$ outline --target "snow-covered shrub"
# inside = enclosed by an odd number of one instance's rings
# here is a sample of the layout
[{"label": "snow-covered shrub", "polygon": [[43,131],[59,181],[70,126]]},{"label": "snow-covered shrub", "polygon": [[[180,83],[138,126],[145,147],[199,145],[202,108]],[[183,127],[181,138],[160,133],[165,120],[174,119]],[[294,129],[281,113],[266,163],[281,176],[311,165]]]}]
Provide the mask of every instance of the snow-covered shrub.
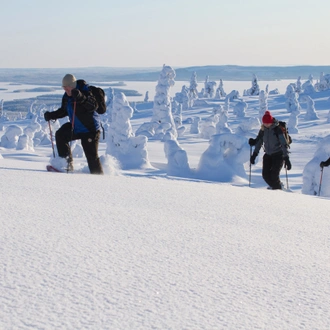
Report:
[{"label": "snow-covered shrub", "polygon": [[216,126],[218,122],[219,118],[218,115],[213,115],[209,117],[208,117],[203,120],[199,126],[200,128],[200,137],[207,139],[210,139],[212,135],[216,134]]},{"label": "snow-covered shrub", "polygon": [[257,129],[259,130],[261,126],[260,120],[258,118],[254,117],[249,117],[251,118],[247,118],[242,121],[241,121],[236,130],[236,134],[244,135],[248,135],[252,131]]},{"label": "snow-covered shrub", "polygon": [[232,133],[232,130],[229,128],[228,123],[228,111],[227,111],[222,108],[220,112],[218,114],[218,122],[216,125],[216,134],[228,133]]},{"label": "snow-covered shrub", "polygon": [[225,99],[225,103],[232,101],[237,100],[240,96],[239,92],[237,90],[232,90],[226,97]]},{"label": "snow-covered shrub", "polygon": [[201,118],[197,116],[196,116],[194,117],[193,117],[190,129],[190,133],[193,134],[200,134],[200,130],[199,127],[201,120]]},{"label": "snow-covered shrub", "polygon": [[1,147],[8,148],[16,148],[18,140],[19,140],[19,136],[23,134],[23,131],[21,127],[16,125],[9,125],[6,129],[4,134],[1,138]]},{"label": "snow-covered shrub", "polygon": [[164,140],[164,147],[165,155],[167,159],[167,174],[169,175],[183,177],[189,177],[191,174],[191,172],[186,151],[181,148],[178,142],[174,136],[170,133],[166,133]]},{"label": "snow-covered shrub", "polygon": [[246,179],[247,177],[244,167],[244,163],[248,161],[250,156],[249,146],[245,137],[234,134],[230,134],[216,134],[211,137],[208,148],[202,155],[196,171],[196,177],[205,180],[214,180],[222,182],[230,182],[237,179]]},{"label": "snow-covered shrub", "polygon": [[248,107],[248,104],[246,102],[242,101],[238,101],[235,105],[233,109],[233,114],[236,115],[237,118],[244,118],[246,114],[246,111]]}]

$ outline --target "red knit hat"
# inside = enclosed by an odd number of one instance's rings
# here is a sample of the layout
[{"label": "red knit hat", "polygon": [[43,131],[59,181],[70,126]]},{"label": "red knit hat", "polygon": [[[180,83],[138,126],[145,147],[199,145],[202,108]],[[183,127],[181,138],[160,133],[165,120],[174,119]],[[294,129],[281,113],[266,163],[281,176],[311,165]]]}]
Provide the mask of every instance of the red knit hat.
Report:
[{"label": "red knit hat", "polygon": [[265,111],[265,113],[263,117],[262,118],[262,122],[265,124],[272,124],[273,122],[273,118],[270,112],[269,111]]}]

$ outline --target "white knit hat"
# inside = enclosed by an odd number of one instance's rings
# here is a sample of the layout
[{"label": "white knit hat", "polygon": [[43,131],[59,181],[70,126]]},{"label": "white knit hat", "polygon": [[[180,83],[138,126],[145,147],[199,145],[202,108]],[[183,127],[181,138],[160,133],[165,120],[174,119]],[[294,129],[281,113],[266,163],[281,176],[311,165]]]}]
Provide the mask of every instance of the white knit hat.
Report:
[{"label": "white knit hat", "polygon": [[62,87],[67,87],[76,88],[76,79],[74,75],[70,74],[67,74],[63,77],[62,82]]}]

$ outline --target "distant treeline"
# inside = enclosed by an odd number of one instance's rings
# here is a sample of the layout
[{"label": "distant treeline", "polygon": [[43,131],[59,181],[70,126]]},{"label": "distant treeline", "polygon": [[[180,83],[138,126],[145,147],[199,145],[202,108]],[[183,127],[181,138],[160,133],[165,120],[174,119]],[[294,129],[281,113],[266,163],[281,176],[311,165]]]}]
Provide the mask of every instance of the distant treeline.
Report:
[{"label": "distant treeline", "polygon": [[[162,67],[156,68],[125,68],[103,67],[90,67],[86,68],[59,68],[39,69],[35,68],[27,69],[0,69],[0,81],[25,84],[60,85],[63,76],[67,73],[72,73],[79,79],[84,79],[89,83],[98,83],[120,81],[157,81]],[[174,68],[176,72],[176,76],[175,80],[185,81],[189,81],[193,72],[196,72],[198,81],[204,81],[206,76],[213,80],[251,80],[254,73],[259,80],[270,80],[297,79],[300,75],[302,79],[307,79],[311,74],[317,81],[321,72],[330,73],[330,66],[245,66],[229,65],[213,66],[200,66],[181,68]]]}]

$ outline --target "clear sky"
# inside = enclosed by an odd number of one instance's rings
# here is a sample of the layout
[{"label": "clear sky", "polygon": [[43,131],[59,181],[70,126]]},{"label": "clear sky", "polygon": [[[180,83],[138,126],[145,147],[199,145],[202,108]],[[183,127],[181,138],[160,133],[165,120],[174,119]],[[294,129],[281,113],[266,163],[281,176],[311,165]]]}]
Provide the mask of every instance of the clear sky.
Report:
[{"label": "clear sky", "polygon": [[43,68],[99,66],[120,67],[158,67],[165,64],[177,67],[200,65],[330,65],[330,44],[329,40],[330,26],[330,0],[324,0],[206,0],[91,0],[51,0],[1,0],[0,41],[0,68]]}]

